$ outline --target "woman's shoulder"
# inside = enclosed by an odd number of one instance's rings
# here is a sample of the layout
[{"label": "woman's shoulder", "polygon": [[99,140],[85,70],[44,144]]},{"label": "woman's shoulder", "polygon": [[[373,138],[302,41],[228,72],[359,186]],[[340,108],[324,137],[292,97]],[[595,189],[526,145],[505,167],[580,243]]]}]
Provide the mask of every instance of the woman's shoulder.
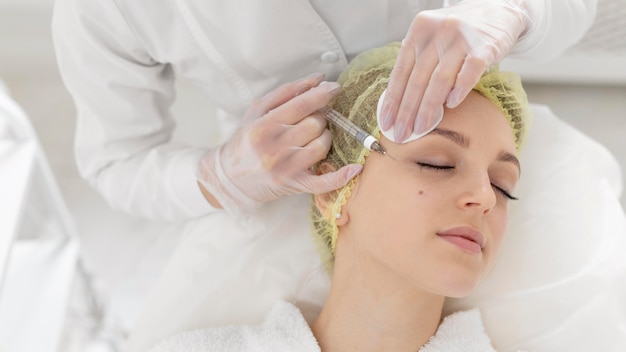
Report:
[{"label": "woman's shoulder", "polygon": [[320,352],[320,349],[307,323],[298,308],[289,302],[280,301],[275,303],[270,312],[261,325],[247,325],[214,327],[184,332],[168,338],[152,348],[149,352],[168,352],[185,351],[189,352],[212,351],[228,352],[249,351],[289,351],[296,350],[306,352]]}]

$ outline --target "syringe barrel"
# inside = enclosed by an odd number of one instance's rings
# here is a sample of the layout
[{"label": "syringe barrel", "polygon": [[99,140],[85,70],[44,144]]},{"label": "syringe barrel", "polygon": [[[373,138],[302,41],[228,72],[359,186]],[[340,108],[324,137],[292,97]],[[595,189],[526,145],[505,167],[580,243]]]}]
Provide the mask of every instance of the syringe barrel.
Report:
[{"label": "syringe barrel", "polygon": [[349,120],[333,109],[329,107],[326,107],[320,110],[329,120],[354,138],[360,143],[370,150],[374,150],[384,155],[387,154],[385,150],[373,136],[360,128]]},{"label": "syringe barrel", "polygon": [[327,107],[324,112],[327,117],[331,121],[362,143],[369,134],[363,130],[346,118],[333,109]]}]

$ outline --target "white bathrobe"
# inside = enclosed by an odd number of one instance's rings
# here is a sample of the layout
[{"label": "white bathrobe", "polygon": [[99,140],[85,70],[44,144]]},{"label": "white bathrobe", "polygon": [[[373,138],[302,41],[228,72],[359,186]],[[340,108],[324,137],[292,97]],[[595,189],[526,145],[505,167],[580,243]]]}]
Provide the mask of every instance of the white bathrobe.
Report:
[{"label": "white bathrobe", "polygon": [[[151,349],[150,352],[189,352],[212,351],[227,352],[260,351],[275,352],[291,351],[306,352],[321,352],[320,348],[309,326],[298,308],[291,304],[280,300],[273,307],[270,313],[261,325],[251,326],[228,326],[196,330],[182,333],[166,339]],[[489,339],[484,330],[479,309],[473,309],[468,311],[458,312],[446,317],[440,325],[435,335],[418,351],[425,352],[494,352]]]}]

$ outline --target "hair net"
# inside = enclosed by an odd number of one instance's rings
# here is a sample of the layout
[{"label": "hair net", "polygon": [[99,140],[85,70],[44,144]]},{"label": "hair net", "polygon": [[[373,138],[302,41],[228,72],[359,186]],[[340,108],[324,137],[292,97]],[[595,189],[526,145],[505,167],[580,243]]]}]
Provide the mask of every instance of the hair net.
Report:
[{"label": "hair net", "polygon": [[[382,47],[367,51],[357,56],[340,76],[338,82],[343,86],[331,106],[358,126],[377,138],[380,138],[380,130],[377,122],[376,113],[379,97],[386,88],[391,72],[400,49],[400,43],[394,42]],[[528,129],[531,116],[526,95],[522,87],[520,77],[515,73],[499,71],[497,66],[493,66],[484,73],[474,89],[487,98],[503,111],[511,125],[518,151],[524,140]],[[341,189],[330,193],[325,200],[327,207],[323,214],[313,203],[312,212],[313,237],[323,262],[329,271],[332,267],[338,230],[335,217],[349,197],[358,176]],[[369,151],[354,138],[330,123],[329,127],[332,137],[332,147],[324,161],[337,168],[353,163],[363,164]]]}]

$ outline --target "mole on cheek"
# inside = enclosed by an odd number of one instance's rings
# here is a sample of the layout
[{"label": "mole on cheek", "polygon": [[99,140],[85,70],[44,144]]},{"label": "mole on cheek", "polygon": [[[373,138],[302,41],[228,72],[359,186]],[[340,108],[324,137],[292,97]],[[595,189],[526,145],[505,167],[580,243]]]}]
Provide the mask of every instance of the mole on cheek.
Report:
[{"label": "mole on cheek", "polygon": [[420,197],[422,195],[424,195],[424,191],[422,190],[420,190],[419,193]]}]

